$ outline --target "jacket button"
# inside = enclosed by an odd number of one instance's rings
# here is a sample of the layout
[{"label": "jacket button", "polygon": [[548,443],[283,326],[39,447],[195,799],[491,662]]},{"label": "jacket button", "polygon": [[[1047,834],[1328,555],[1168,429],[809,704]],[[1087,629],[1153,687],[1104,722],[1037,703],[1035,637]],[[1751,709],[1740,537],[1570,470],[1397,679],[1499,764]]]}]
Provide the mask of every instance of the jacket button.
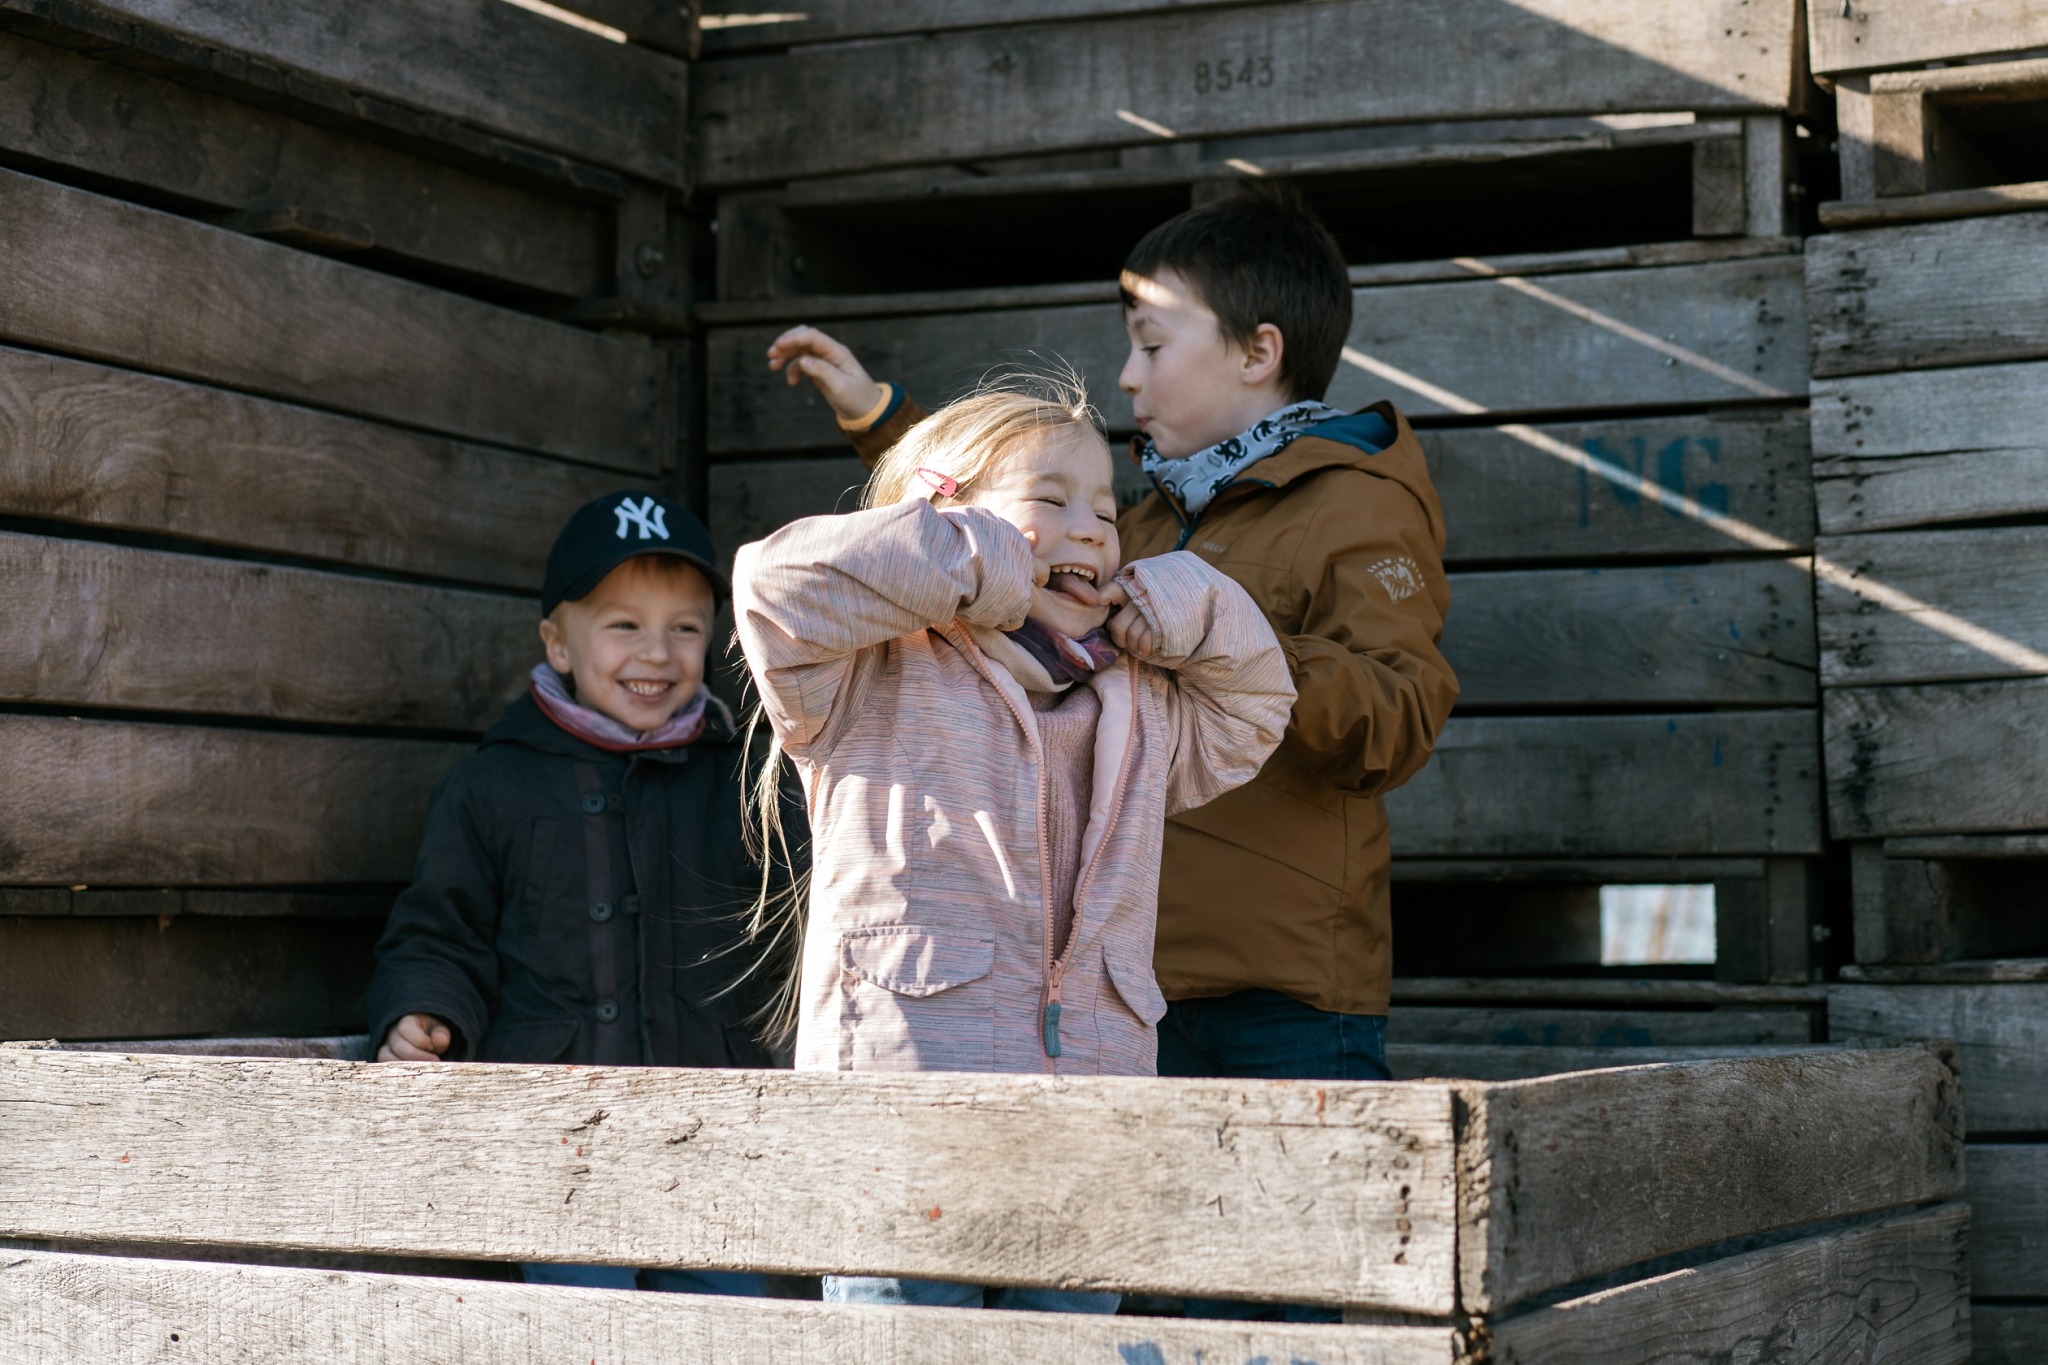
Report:
[{"label": "jacket button", "polygon": [[607,809],[617,811],[623,808],[623,797],[617,794],[613,794],[606,797],[605,802]]},{"label": "jacket button", "polygon": [[581,801],[582,810],[587,814],[600,814],[606,807],[606,797],[600,793],[593,792],[584,794]]},{"label": "jacket button", "polygon": [[619,1007],[615,1001],[607,999],[599,1003],[596,1010],[596,1016],[601,1023],[608,1024],[615,1022],[619,1016]]},{"label": "jacket button", "polygon": [[612,918],[614,911],[612,904],[608,901],[601,900],[592,904],[589,911],[591,919],[602,924]]}]

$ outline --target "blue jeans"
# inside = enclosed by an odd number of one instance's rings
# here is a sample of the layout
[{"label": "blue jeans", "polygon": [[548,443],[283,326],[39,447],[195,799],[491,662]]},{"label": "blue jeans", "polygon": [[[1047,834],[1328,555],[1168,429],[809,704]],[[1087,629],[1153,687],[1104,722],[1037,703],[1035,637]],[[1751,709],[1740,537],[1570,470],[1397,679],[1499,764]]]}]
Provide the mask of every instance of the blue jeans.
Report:
[{"label": "blue jeans", "polygon": [[[1275,990],[1251,989],[1223,996],[1170,1002],[1159,1030],[1158,1070],[1161,1076],[1325,1080],[1392,1080],[1385,1058],[1386,1016],[1325,1012]],[[1190,1298],[1186,1307],[1188,1317],[1318,1322],[1338,1322],[1342,1315],[1335,1309],[1302,1305],[1255,1304]]]},{"label": "blue jeans", "polygon": [[1118,1293],[1028,1288],[997,1288],[933,1280],[898,1277],[826,1276],[823,1281],[824,1302],[985,1308],[1020,1311],[1115,1314],[1122,1298]]},{"label": "blue jeans", "polygon": [[523,1263],[521,1267],[524,1282],[533,1284],[757,1297],[766,1295],[762,1276],[754,1273],[568,1264]]}]

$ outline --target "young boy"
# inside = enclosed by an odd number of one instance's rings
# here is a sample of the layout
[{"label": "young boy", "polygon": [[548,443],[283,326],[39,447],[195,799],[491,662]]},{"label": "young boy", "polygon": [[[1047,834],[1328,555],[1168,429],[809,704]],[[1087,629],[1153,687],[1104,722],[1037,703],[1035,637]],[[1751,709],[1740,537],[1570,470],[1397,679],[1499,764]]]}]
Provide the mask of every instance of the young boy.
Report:
[{"label": "young boy", "polygon": [[[589,502],[569,519],[550,553],[541,600],[545,662],[533,668],[532,684],[435,792],[413,882],[396,903],[381,942],[368,1005],[378,1060],[745,1067],[774,1065],[748,1021],[765,993],[737,983],[754,960],[743,922],[760,880],[742,841],[744,747],[724,706],[704,688],[706,651],[719,598],[728,592],[708,533],[686,509],[656,494],[626,490]],[[528,1282],[721,1293],[762,1293],[760,1276],[591,1266],[526,1265]]]},{"label": "young boy", "polygon": [[[1293,193],[1265,187],[1182,214],[1150,232],[1130,254],[1120,280],[1130,352],[1119,383],[1131,397],[1140,432],[1132,447],[1157,489],[1117,522],[1127,560],[1190,549],[1241,583],[1266,612],[1284,646],[1299,695],[1284,742],[1253,782],[1167,823],[1155,966],[1170,1008],[1159,1033],[1161,1075],[1352,1079],[1385,1078],[1384,1039],[1391,980],[1388,825],[1381,797],[1422,768],[1458,693],[1454,675],[1437,649],[1450,596],[1441,563],[1445,522],[1417,438],[1389,402],[1347,415],[1320,402],[1340,362],[1353,311],[1348,272],[1335,240]],[[817,386],[870,464],[924,414],[897,386],[875,383],[846,348],[813,328],[796,328],[775,341],[769,364]]]}]

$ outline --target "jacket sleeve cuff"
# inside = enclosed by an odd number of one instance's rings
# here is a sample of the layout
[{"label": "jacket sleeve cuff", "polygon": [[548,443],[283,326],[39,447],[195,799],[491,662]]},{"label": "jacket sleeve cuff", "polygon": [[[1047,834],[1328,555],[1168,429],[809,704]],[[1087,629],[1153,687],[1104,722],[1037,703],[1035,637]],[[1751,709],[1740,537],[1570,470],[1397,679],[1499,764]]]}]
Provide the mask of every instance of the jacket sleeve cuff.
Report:
[{"label": "jacket sleeve cuff", "polygon": [[895,383],[884,383],[889,396],[880,415],[865,429],[855,430],[845,428],[856,453],[866,467],[872,469],[887,452],[930,413]]}]

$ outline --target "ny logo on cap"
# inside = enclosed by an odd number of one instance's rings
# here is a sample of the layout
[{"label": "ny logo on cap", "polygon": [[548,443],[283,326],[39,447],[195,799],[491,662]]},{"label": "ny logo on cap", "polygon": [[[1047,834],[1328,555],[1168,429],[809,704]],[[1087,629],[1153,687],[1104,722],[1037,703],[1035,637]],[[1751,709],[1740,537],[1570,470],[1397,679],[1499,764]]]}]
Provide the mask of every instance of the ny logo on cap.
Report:
[{"label": "ny logo on cap", "polygon": [[656,537],[665,540],[670,539],[665,523],[665,511],[657,505],[654,497],[650,495],[642,498],[637,506],[631,497],[623,498],[614,510],[617,517],[617,539],[628,539],[629,523],[638,527],[638,539],[645,540]]}]

